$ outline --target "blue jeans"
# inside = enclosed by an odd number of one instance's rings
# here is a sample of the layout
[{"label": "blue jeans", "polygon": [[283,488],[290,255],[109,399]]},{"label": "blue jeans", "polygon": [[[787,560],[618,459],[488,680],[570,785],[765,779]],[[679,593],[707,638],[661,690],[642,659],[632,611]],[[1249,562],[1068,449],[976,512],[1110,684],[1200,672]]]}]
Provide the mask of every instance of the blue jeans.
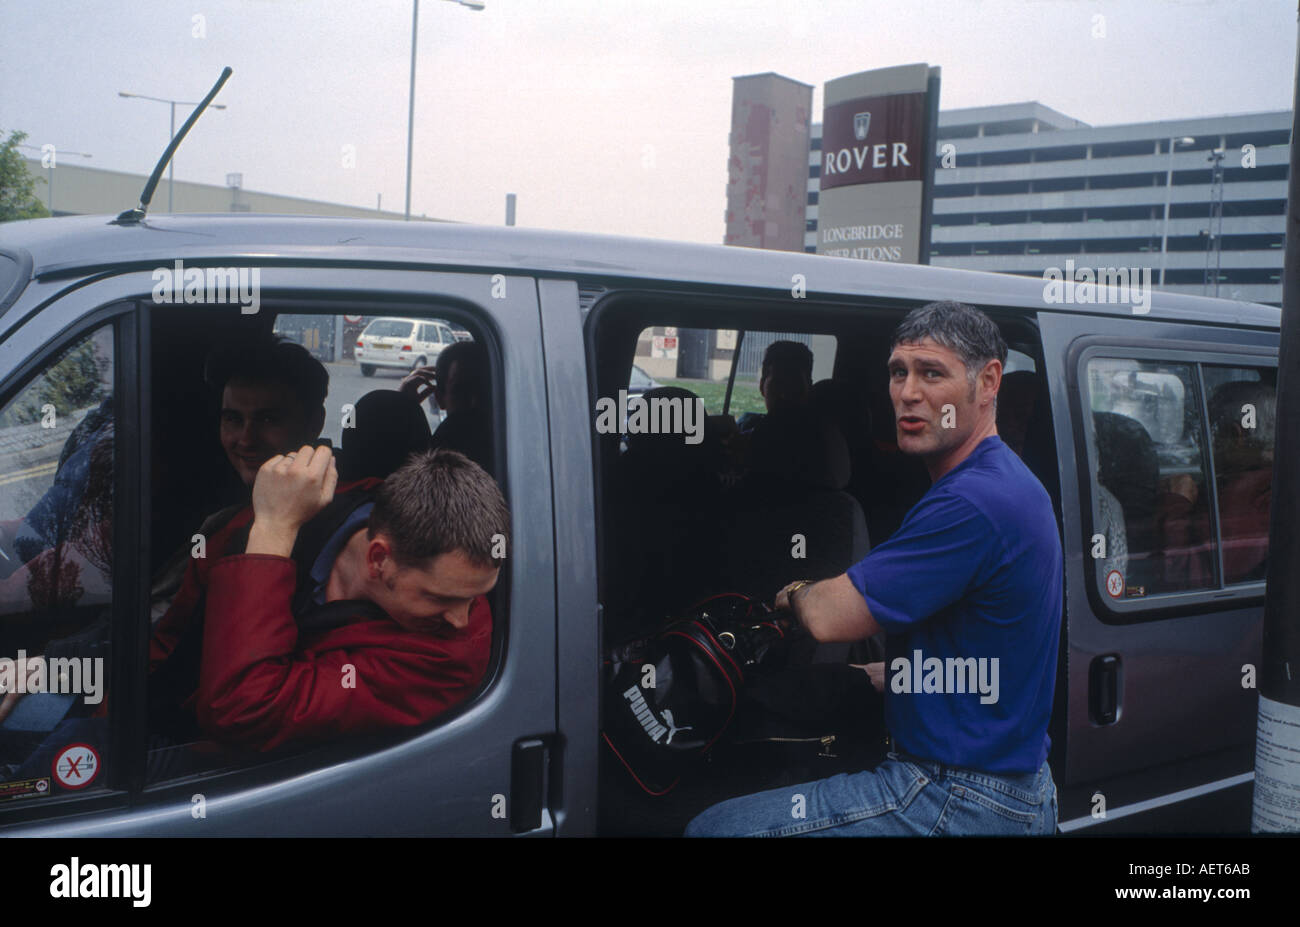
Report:
[{"label": "blue jeans", "polygon": [[892,753],[875,769],[731,799],[707,809],[689,823],[685,836],[875,836],[976,835],[1054,835],[1057,822],[1056,788],[1046,761],[1035,774],[994,774],[944,765],[904,754]]}]

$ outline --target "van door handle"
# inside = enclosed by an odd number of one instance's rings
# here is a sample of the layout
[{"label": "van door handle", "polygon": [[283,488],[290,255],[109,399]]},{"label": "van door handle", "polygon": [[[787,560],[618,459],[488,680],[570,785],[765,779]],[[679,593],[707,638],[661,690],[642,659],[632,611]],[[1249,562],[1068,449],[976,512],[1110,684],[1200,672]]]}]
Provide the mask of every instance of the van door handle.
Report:
[{"label": "van door handle", "polygon": [[1103,725],[1115,724],[1120,714],[1119,695],[1121,688],[1122,665],[1118,654],[1108,654],[1094,658],[1090,666],[1089,681],[1089,713],[1094,724]]},{"label": "van door handle", "polygon": [[542,739],[528,738],[517,741],[514,745],[512,756],[510,815],[511,828],[515,833],[541,828],[544,799],[546,756],[546,745]]}]

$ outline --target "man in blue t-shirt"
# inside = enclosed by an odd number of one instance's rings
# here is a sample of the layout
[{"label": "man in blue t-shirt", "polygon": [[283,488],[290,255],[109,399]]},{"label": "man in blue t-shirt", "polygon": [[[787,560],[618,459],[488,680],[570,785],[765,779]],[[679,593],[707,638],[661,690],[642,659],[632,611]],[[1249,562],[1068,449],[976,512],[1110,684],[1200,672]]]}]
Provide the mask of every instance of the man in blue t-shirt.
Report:
[{"label": "man in blue t-shirt", "polygon": [[996,433],[996,398],[1008,349],[995,324],[978,309],[946,300],[913,310],[896,330],[888,365],[900,450],[922,457],[933,483],[893,536],[841,576],[815,583],[795,582],[778,593],[777,606],[789,608],[819,641],[853,641],[886,631],[885,713],[895,749],[876,769],[738,798],[708,809],[688,825],[687,835],[923,834],[1052,834],[1057,824],[1056,789],[1046,760],[1062,603],[1063,556],[1050,498],[1040,483]]}]

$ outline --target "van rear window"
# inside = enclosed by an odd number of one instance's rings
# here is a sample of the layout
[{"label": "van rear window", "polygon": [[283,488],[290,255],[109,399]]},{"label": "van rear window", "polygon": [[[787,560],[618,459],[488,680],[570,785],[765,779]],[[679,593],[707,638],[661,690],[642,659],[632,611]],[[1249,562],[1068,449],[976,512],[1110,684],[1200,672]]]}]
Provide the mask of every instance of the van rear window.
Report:
[{"label": "van rear window", "polygon": [[377,337],[389,337],[406,338],[411,335],[414,323],[406,321],[394,320],[375,320],[367,329],[364,334]]}]

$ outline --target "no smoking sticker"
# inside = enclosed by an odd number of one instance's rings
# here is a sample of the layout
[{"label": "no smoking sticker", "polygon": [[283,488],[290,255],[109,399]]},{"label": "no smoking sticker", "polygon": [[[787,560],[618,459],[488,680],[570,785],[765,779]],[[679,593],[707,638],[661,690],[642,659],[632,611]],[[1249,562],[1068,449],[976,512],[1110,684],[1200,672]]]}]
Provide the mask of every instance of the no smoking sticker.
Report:
[{"label": "no smoking sticker", "polygon": [[66,789],[79,789],[88,786],[97,776],[100,766],[100,760],[96,751],[88,745],[77,743],[63,748],[56,756],[53,763],[53,774],[56,781]]},{"label": "no smoking sticker", "polygon": [[1118,598],[1123,594],[1124,588],[1124,582],[1122,574],[1116,570],[1111,570],[1106,577],[1106,588],[1109,595],[1114,598]]}]

